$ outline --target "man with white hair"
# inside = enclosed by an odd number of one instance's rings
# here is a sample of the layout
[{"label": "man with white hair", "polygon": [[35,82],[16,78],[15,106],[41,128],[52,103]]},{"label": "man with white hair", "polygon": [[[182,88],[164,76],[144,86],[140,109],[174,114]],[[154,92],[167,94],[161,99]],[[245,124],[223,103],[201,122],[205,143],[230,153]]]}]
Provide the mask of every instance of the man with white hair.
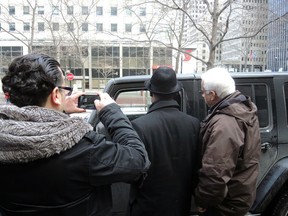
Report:
[{"label": "man with white hair", "polygon": [[198,185],[195,191],[195,200],[198,212],[206,216],[243,216],[248,212],[255,198],[256,192],[256,185],[259,167],[260,147],[260,139],[259,126],[256,107],[249,97],[245,96],[235,89],[235,82],[226,69],[222,68],[212,68],[202,75],[201,90],[206,103],[209,107],[209,114],[201,124],[200,134],[203,142],[202,153],[202,165],[199,171],[199,180]]}]

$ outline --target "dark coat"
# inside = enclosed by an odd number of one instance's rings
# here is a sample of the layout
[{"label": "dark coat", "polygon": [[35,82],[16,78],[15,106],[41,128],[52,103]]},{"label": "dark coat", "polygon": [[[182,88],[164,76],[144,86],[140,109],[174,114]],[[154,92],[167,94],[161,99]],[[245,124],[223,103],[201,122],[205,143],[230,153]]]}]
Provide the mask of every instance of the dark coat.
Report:
[{"label": "dark coat", "polygon": [[140,140],[126,116],[121,112],[119,106],[112,104],[104,108],[99,114],[101,120],[108,130],[111,135],[112,141],[106,141],[105,136],[92,131],[88,132],[79,142],[70,149],[50,157],[36,160],[31,162],[18,164],[0,164],[0,207],[6,211],[7,215],[18,216],[59,216],[105,216],[110,214],[112,206],[110,184],[116,182],[131,182],[138,179],[149,167],[149,160],[143,144]]},{"label": "dark coat", "polygon": [[256,184],[259,170],[260,145],[260,133],[256,107],[249,98],[247,98],[238,91],[228,96],[211,108],[210,113],[201,125],[201,135],[203,139],[203,154],[202,167],[199,172],[199,184],[196,190],[196,202],[198,206],[206,208],[214,208],[220,215],[227,216],[244,216],[249,210],[256,196]]},{"label": "dark coat", "polygon": [[189,211],[191,207],[192,183],[196,173],[197,165],[197,154],[199,126],[199,120],[180,111],[177,102],[173,100],[161,100],[151,104],[148,114],[135,120],[131,123],[138,133],[145,145],[151,164],[148,174],[143,184],[139,186],[134,184],[131,188],[130,205],[130,214],[133,216],[184,216],[189,215]]}]

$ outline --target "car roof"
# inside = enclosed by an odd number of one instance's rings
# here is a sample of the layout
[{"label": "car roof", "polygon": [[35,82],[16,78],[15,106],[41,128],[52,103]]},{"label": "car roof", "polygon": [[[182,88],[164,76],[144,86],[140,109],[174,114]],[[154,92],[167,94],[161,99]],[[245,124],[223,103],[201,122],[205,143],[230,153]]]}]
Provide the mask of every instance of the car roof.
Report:
[{"label": "car roof", "polygon": [[[237,72],[239,73],[233,72],[235,73],[230,73],[233,78],[247,78],[272,77],[288,76],[288,72]],[[152,76],[150,75],[137,75],[133,76],[129,76],[114,78],[110,79],[108,83],[106,84],[109,86],[113,84],[129,83],[133,83],[142,82],[150,78]],[[177,79],[179,80],[192,79],[201,79],[201,74],[195,73],[189,73],[185,74],[177,74]]]}]

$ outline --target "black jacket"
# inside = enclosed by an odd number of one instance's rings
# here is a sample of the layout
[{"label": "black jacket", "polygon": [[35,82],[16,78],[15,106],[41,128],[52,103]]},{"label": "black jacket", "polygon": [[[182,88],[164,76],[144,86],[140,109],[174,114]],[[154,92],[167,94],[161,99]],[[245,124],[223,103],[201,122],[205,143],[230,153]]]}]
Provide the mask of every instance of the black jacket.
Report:
[{"label": "black jacket", "polygon": [[128,119],[120,110],[119,106],[115,104],[111,104],[104,108],[99,114],[101,120],[111,135],[112,141],[106,141],[105,136],[98,134],[93,131],[86,133],[84,137],[70,149],[46,158],[39,159],[25,163],[0,164],[0,208],[4,209],[7,215],[51,216],[55,216],[59,215],[64,216],[105,216],[110,214],[112,206],[110,184],[116,182],[131,182],[139,179],[148,168],[150,163],[143,144],[132,127]]},{"label": "black jacket", "polygon": [[146,178],[142,185],[133,184],[131,189],[130,204],[130,214],[133,216],[184,216],[189,215],[189,211],[191,206],[191,201],[193,182],[193,177],[196,177],[198,150],[199,120],[180,111],[177,102],[173,100],[161,100],[151,104],[148,114],[135,120],[131,123],[144,143],[150,159],[151,165]]}]

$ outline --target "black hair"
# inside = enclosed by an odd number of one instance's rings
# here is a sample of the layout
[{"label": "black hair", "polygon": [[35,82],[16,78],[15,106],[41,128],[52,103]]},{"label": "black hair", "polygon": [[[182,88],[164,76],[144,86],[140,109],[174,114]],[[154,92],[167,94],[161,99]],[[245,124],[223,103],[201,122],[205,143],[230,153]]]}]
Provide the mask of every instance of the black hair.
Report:
[{"label": "black hair", "polygon": [[8,70],[5,75],[2,79],[2,89],[5,94],[9,95],[9,99],[11,103],[19,107],[31,105],[42,106],[44,105],[49,95],[53,90],[57,86],[62,84],[63,80],[63,70],[59,71],[60,63],[53,58],[47,55],[43,54],[28,54],[14,59],[9,66]]},{"label": "black hair", "polygon": [[156,95],[155,96],[160,100],[168,100],[175,99],[175,98],[178,94],[178,92],[169,94],[164,94],[154,93],[150,92],[150,96]]}]

